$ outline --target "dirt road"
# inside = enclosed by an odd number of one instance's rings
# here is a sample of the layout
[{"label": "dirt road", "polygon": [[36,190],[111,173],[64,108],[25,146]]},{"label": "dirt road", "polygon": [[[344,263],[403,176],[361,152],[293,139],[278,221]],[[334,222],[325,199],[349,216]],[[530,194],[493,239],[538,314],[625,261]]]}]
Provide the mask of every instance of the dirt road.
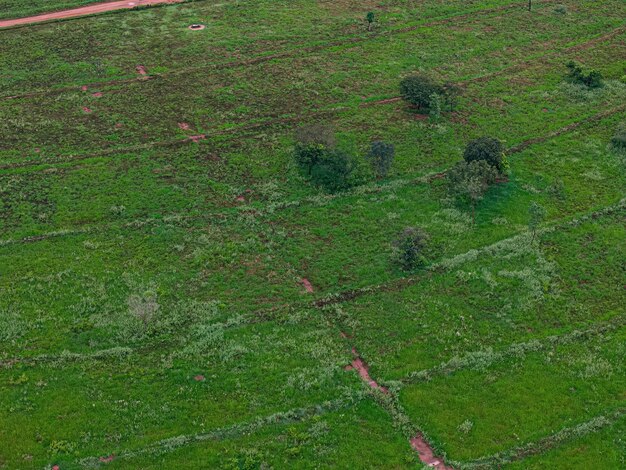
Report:
[{"label": "dirt road", "polygon": [[53,20],[78,17],[93,14],[123,9],[129,9],[141,6],[153,5],[167,3],[178,3],[184,0],[125,0],[123,1],[115,1],[95,4],[68,10],[65,10],[28,17],[5,20],[0,20],[0,28],[43,22]]}]

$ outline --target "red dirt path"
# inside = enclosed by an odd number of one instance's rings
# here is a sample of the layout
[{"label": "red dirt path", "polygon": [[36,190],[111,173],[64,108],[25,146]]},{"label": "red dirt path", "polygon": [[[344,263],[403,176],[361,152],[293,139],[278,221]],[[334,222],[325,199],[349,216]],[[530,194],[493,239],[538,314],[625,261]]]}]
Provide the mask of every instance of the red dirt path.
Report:
[{"label": "red dirt path", "polygon": [[126,0],[122,1],[115,1],[95,4],[73,9],[42,14],[34,16],[0,21],[0,28],[36,23],[54,20],[79,17],[93,14],[106,12],[123,9],[131,9],[140,6],[144,6],[168,3],[178,3],[184,0]]}]

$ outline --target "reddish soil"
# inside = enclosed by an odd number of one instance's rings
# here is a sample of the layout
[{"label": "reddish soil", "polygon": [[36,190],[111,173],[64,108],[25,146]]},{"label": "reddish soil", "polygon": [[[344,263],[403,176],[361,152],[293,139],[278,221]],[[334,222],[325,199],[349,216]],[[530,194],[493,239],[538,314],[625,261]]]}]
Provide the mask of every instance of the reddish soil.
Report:
[{"label": "reddish soil", "polygon": [[86,107],[82,107],[82,110],[86,113],[88,114],[93,112],[92,111],[90,108]]},{"label": "reddish soil", "polygon": [[190,125],[189,124],[184,122],[180,122],[179,124],[178,122],[178,127],[183,130],[188,130],[190,129]]},{"label": "reddish soil", "polygon": [[244,196],[241,195],[236,198],[237,203],[238,202],[244,202],[246,201]]},{"label": "reddish soil", "polygon": [[362,380],[366,382],[371,388],[381,391],[386,394],[388,393],[388,389],[380,385],[373,379],[371,377],[369,373],[369,369],[367,364],[359,355],[355,348],[352,348],[352,352],[354,356],[354,358],[351,364],[345,367],[345,370],[351,370],[356,369],[360,376]]},{"label": "reddish soil", "polygon": [[417,452],[421,461],[428,466],[440,470],[453,470],[453,468],[446,465],[445,464],[442,459],[435,456],[433,450],[430,446],[425,440],[422,435],[417,435],[410,440],[411,447]]},{"label": "reddish soil", "polygon": [[87,91],[88,89],[89,88],[85,85],[84,84],[81,88],[82,91]]},{"label": "reddish soil", "polygon": [[308,279],[304,278],[302,278],[301,281],[307,293],[313,293],[314,291],[313,287],[311,283]]},{"label": "reddish soil", "polygon": [[195,381],[204,381],[205,379],[206,378],[202,375],[196,375],[194,378]]},{"label": "reddish soil", "polygon": [[424,120],[428,120],[429,116],[430,115],[422,114],[415,114],[414,117],[415,120],[423,121]]},{"label": "reddish soil", "polygon": [[93,98],[94,97],[97,97],[98,98],[103,96],[103,93],[101,92],[96,92],[92,93]]},{"label": "reddish soil", "polygon": [[205,139],[207,137],[203,134],[199,134],[201,135],[194,135],[189,137],[188,140],[192,141],[192,142],[196,143],[201,140]]},{"label": "reddish soil", "polygon": [[127,0],[123,1],[115,1],[95,4],[73,9],[54,12],[28,17],[0,21],[0,28],[50,21],[55,20],[79,17],[89,15],[123,9],[129,9],[137,7],[167,3],[177,3],[183,0],[134,0],[130,1]]},{"label": "reddish soil", "polygon": [[105,457],[100,457],[99,460],[100,462],[105,463],[109,463],[111,462],[115,459],[115,455],[113,454],[110,455]]},{"label": "reddish soil", "polygon": [[145,67],[142,65],[137,65],[136,68],[137,73],[138,73],[143,76],[145,76],[147,75],[147,71]]}]

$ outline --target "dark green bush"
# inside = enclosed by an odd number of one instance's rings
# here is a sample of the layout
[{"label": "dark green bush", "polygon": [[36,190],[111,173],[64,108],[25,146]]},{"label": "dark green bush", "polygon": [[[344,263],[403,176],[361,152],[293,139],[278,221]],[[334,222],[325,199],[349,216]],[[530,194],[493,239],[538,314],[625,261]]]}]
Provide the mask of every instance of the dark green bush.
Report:
[{"label": "dark green bush", "polygon": [[456,99],[459,93],[458,87],[452,84],[440,84],[430,77],[423,74],[416,74],[407,77],[402,80],[400,84],[400,93],[403,99],[410,104],[418,107],[424,111],[429,111],[432,104],[433,96],[438,96],[443,107],[447,110],[453,109],[456,105]]},{"label": "dark green bush", "polygon": [[505,173],[507,165],[502,144],[498,139],[489,137],[482,137],[469,142],[464,152],[463,158],[468,163],[483,160],[493,167],[497,169],[499,173]]},{"label": "dark green bush", "polygon": [[349,188],[351,185],[351,176],[355,167],[353,160],[347,153],[337,149],[333,149],[324,151],[322,156],[312,167],[310,177],[312,182],[330,192],[334,192]]},{"label": "dark green bush", "polygon": [[393,244],[394,252],[394,261],[405,271],[412,271],[425,265],[427,261],[426,252],[429,236],[425,231],[418,227],[408,227],[403,230]]},{"label": "dark green bush", "polygon": [[569,61],[566,65],[568,69],[568,78],[571,82],[583,85],[589,88],[597,88],[601,86],[603,78],[601,73],[594,69],[587,69],[579,63],[574,61]]}]

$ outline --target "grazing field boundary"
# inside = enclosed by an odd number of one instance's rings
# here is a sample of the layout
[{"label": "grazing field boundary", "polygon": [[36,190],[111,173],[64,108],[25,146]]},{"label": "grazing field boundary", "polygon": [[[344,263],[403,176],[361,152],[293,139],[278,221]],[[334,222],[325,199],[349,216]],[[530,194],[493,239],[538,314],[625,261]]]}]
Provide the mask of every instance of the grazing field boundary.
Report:
[{"label": "grazing field boundary", "polygon": [[489,469],[498,468],[506,464],[523,459],[530,456],[540,454],[557,447],[566,442],[592,434],[614,425],[626,415],[626,408],[619,408],[615,410],[606,412],[591,419],[574,426],[564,428],[558,432],[533,442],[489,456],[474,460],[465,462],[450,462],[461,470],[468,469]]}]

